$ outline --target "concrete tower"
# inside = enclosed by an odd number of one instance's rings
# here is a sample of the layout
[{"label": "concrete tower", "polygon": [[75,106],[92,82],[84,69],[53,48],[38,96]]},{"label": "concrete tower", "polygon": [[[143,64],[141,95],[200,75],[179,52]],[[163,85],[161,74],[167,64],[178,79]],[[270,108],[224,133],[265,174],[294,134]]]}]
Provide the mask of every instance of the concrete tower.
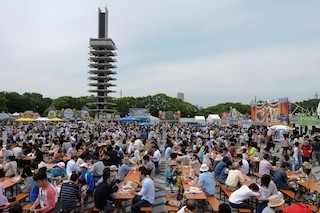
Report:
[{"label": "concrete tower", "polygon": [[101,113],[114,112],[115,103],[112,102],[114,98],[110,96],[110,93],[115,93],[115,91],[110,88],[117,86],[111,82],[117,80],[113,76],[118,73],[112,70],[117,67],[114,65],[116,53],[115,54],[116,47],[114,43],[111,38],[108,38],[108,11],[106,7],[104,12],[102,12],[99,7],[98,12],[98,38],[90,38],[89,62],[89,82],[88,86],[91,88],[87,91],[94,94],[90,97],[92,97],[92,102],[88,104],[90,108],[90,111],[94,111],[97,114]]}]

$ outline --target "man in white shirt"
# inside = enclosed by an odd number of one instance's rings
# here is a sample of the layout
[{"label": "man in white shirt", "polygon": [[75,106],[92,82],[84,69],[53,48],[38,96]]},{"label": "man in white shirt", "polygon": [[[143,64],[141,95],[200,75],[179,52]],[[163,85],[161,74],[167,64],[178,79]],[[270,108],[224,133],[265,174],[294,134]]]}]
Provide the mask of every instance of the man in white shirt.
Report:
[{"label": "man in white shirt", "polygon": [[68,176],[71,177],[72,173],[74,172],[78,172],[80,169],[78,165],[76,163],[77,157],[78,156],[74,155],[70,157],[72,158],[67,162],[66,171]]},{"label": "man in white shirt", "polygon": [[155,171],[157,175],[158,173],[158,168],[161,162],[161,154],[157,146],[158,145],[153,145],[152,147],[153,155],[153,159],[152,161],[154,162],[156,170],[157,171]]},{"label": "man in white shirt", "polygon": [[231,207],[236,208],[241,208],[250,209],[252,213],[254,209],[254,207],[245,201],[249,200],[252,196],[258,196],[260,195],[258,191],[259,191],[259,187],[257,184],[253,183],[249,185],[249,187],[245,185],[242,186],[231,194],[229,198],[229,203]]},{"label": "man in white shirt", "polygon": [[137,147],[139,151],[143,151],[144,147],[144,145],[142,141],[138,138],[134,141],[134,146],[138,146]]},{"label": "man in white shirt", "polygon": [[139,172],[140,170],[140,180],[142,183],[142,187],[140,191],[138,192],[133,188],[131,191],[132,194],[136,195],[132,202],[133,202],[133,204],[131,208],[132,213],[140,213],[140,207],[148,206],[152,206],[154,204],[155,196],[155,188],[153,180],[149,177],[147,169],[144,167],[140,167]]}]

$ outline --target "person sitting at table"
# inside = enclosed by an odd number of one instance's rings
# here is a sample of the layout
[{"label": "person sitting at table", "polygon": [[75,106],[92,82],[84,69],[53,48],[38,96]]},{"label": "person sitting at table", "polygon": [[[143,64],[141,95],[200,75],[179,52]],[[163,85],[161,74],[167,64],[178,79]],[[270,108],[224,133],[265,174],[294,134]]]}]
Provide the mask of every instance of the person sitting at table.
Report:
[{"label": "person sitting at table", "polygon": [[53,162],[57,162],[62,161],[65,156],[64,151],[65,150],[61,147],[58,149],[57,149],[53,156],[54,160],[53,158]]},{"label": "person sitting at table", "polygon": [[233,161],[231,169],[228,174],[228,176],[225,182],[225,184],[228,189],[228,190],[233,191],[237,189],[240,182],[244,182],[245,180],[243,176],[243,175],[239,169],[239,163]]},{"label": "person sitting at table", "polygon": [[9,156],[3,166],[3,169],[5,173],[6,178],[7,177],[12,177],[18,175],[17,161],[16,163],[15,158],[14,156]]},{"label": "person sitting at table", "polygon": [[176,184],[178,173],[178,165],[176,161],[171,161],[170,164],[170,168],[169,166],[166,170],[165,177],[165,185],[168,187],[173,186],[177,185]]},{"label": "person sitting at table", "polygon": [[222,161],[221,161],[215,166],[214,173],[215,177],[218,178],[221,173],[226,167],[226,162],[229,161],[231,162],[228,157],[224,156],[226,157],[223,157]]},{"label": "person sitting at table", "polygon": [[143,155],[143,161],[142,166],[144,166],[150,173],[149,177],[150,175],[150,179],[151,178],[153,179],[155,175],[155,170],[156,170],[154,162],[150,160],[150,156],[149,155],[145,155],[144,157]]},{"label": "person sitting at table", "polygon": [[261,213],[263,209],[267,206],[267,203],[269,200],[270,195],[280,195],[280,193],[282,197],[282,193],[278,191],[278,190],[275,184],[272,180],[272,177],[268,174],[264,174],[261,178],[261,186],[259,190],[260,196],[258,199],[259,203],[257,209],[257,213]]},{"label": "person sitting at table", "polygon": [[225,182],[228,176],[228,174],[231,169],[232,163],[231,161],[227,161],[226,164],[226,166],[222,171],[218,177],[218,181],[223,184],[225,184]]},{"label": "person sitting at table", "polygon": [[233,157],[231,153],[229,151],[227,147],[224,147],[223,150],[222,156],[224,157],[228,157],[231,162],[233,161]]},{"label": "person sitting at table", "polygon": [[254,209],[254,207],[253,206],[249,204],[248,200],[253,196],[260,196],[259,192],[259,187],[257,184],[253,183],[249,185],[250,186],[244,185],[242,186],[238,189],[231,193],[231,194],[229,198],[229,203],[231,207],[236,208],[241,208],[250,209],[252,213],[253,213]]},{"label": "person sitting at table", "polygon": [[189,164],[193,170],[194,171],[194,175],[197,176],[201,175],[200,174],[201,161],[200,160],[198,156],[199,155],[193,154],[191,160],[191,162]]},{"label": "person sitting at table", "polygon": [[136,189],[132,188],[131,193],[135,195],[135,197],[132,201],[132,205],[131,209],[132,213],[140,213],[140,207],[148,206],[152,206],[154,204],[155,196],[155,188],[153,180],[149,177],[147,169],[145,167],[141,167],[139,168],[140,174],[140,180],[142,184],[142,187],[140,191],[136,193]]},{"label": "person sitting at table", "polygon": [[32,173],[30,165],[26,164],[23,169],[21,176],[22,180],[23,178],[23,182],[20,186],[20,190],[23,192],[28,192],[28,194],[31,190],[32,185],[33,181],[33,173]]},{"label": "person sitting at table", "polygon": [[94,203],[96,208],[100,210],[104,210],[104,212],[112,213],[113,212],[117,212],[117,211],[113,203],[115,195],[113,194],[118,190],[118,186],[112,186],[111,184],[112,180],[110,172],[111,171],[105,170],[102,177],[103,177],[103,181],[97,185],[94,194]]},{"label": "person sitting at table", "polygon": [[207,196],[214,196],[215,192],[215,187],[216,183],[215,182],[212,174],[209,170],[209,169],[208,165],[204,164],[202,164],[200,168],[200,175],[199,177],[198,184],[202,189]]},{"label": "person sitting at table", "polygon": [[170,166],[171,161],[176,161],[178,163],[177,161],[178,155],[176,152],[175,152],[171,153],[171,154],[167,161],[166,162],[165,168],[171,167]]},{"label": "person sitting at table", "polygon": [[39,145],[34,144],[32,147],[32,152],[36,158],[35,157],[34,162],[36,162],[41,163],[39,162],[43,161],[43,153],[40,148],[42,148],[37,146]]},{"label": "person sitting at table", "polygon": [[101,160],[99,160],[99,156],[98,155],[94,155],[92,159],[93,166],[92,171],[94,179],[95,183],[96,182],[102,177],[104,168],[105,168],[105,166]]},{"label": "person sitting at table", "polygon": [[53,169],[52,167],[50,174],[51,174],[50,179],[53,181],[57,181],[59,182],[63,180],[67,180],[68,178],[65,167],[65,163],[63,162],[59,162]]},{"label": "person sitting at table", "polygon": [[266,174],[270,175],[270,171],[273,171],[274,170],[272,165],[269,160],[269,155],[264,153],[263,158],[259,163],[259,173],[261,176],[265,174]]},{"label": "person sitting at table", "polygon": [[262,213],[274,213],[279,211],[283,209],[279,208],[281,206],[285,203],[285,201],[281,196],[277,195],[271,195],[268,200],[270,201],[266,204],[268,205],[263,209]]},{"label": "person sitting at table", "polygon": [[5,191],[3,183],[0,183],[0,206],[4,206],[9,204],[7,197],[5,195]]},{"label": "person sitting at table", "polygon": [[88,165],[85,163],[84,163],[80,165],[80,170],[81,174],[80,177],[81,178],[85,179],[89,187],[87,193],[88,194],[89,194],[93,193],[94,189],[95,186],[93,177],[92,173],[88,170]]},{"label": "person sitting at table", "polygon": [[69,155],[73,155],[77,154],[77,152],[75,148],[75,143],[71,143],[71,147],[68,149],[66,154]]},{"label": "person sitting at table", "polygon": [[45,213],[49,212],[55,208],[57,200],[57,194],[56,190],[53,185],[49,182],[48,181],[47,176],[46,174],[41,172],[34,176],[34,180],[37,184],[39,188],[39,193],[37,198],[33,205],[31,206],[30,210],[34,212],[38,212]]},{"label": "person sitting at table", "polygon": [[9,208],[9,213],[22,213],[23,212],[23,208],[22,208],[21,204],[17,203],[13,205]]},{"label": "person sitting at table", "polygon": [[60,200],[59,198],[60,209],[65,213],[69,213],[75,209],[76,209],[77,205],[77,203],[83,204],[81,201],[80,188],[78,184],[77,183],[79,176],[75,173],[73,173],[70,178],[70,181],[63,183],[62,182],[60,193]]},{"label": "person sitting at table", "polygon": [[181,208],[177,213],[185,213],[196,212],[198,204],[196,200],[190,200],[190,199],[186,201],[186,205]]},{"label": "person sitting at table", "polygon": [[66,171],[68,176],[70,177],[73,172],[79,172],[80,169],[77,163],[76,162],[78,157],[76,155],[72,155],[70,160],[67,162]]},{"label": "person sitting at table", "polygon": [[314,172],[312,172],[312,168],[310,163],[306,161],[304,162],[303,163],[301,167],[298,171],[294,171],[293,173],[297,174],[299,178],[301,178],[307,181],[317,182],[317,180]]},{"label": "person sitting at table", "polygon": [[293,181],[297,180],[297,177],[290,177],[289,179],[286,173],[288,171],[289,171],[290,164],[286,162],[284,162],[281,166],[280,168],[276,169],[274,173],[274,177],[273,179],[278,189],[285,189],[290,190],[295,192],[295,189],[291,186],[290,186],[289,182],[293,182]]},{"label": "person sitting at table", "polygon": [[237,155],[240,160],[239,162],[240,170],[243,174],[248,175],[249,173],[250,168],[249,165],[248,161],[243,157],[243,154],[239,154]]},{"label": "person sitting at table", "polygon": [[122,160],[122,162],[118,170],[118,178],[121,180],[123,180],[128,172],[132,170],[132,167],[131,166],[133,165],[130,161],[128,157],[124,157]]}]

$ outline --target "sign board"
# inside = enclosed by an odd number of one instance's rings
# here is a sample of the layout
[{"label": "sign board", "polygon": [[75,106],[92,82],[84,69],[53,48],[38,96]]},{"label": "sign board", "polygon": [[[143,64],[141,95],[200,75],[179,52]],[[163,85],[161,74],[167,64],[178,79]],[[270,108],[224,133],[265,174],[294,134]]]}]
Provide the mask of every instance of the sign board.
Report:
[{"label": "sign board", "polygon": [[312,115],[300,114],[298,117],[298,124],[302,126],[313,126],[320,125],[320,120],[317,115]]},{"label": "sign board", "polygon": [[149,109],[145,108],[130,108],[129,111],[129,115],[132,116],[139,116],[137,117],[142,116],[149,116]]},{"label": "sign board", "polygon": [[74,113],[72,109],[71,108],[67,108],[66,110],[65,108],[63,115],[65,116],[63,117],[69,119],[73,117]]}]

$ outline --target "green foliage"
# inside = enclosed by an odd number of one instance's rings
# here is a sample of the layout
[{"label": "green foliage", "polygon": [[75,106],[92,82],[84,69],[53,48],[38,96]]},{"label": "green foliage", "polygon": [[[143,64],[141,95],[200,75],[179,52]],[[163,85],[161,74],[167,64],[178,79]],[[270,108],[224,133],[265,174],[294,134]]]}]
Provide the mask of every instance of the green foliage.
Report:
[{"label": "green foliage", "polygon": [[115,102],[117,104],[119,113],[120,113],[120,116],[126,116],[128,113],[130,108],[149,108],[150,112],[150,114],[154,116],[158,116],[159,115],[159,111],[180,111],[182,117],[194,117],[198,111],[197,107],[189,103],[181,101],[180,99],[170,97],[164,94],[160,93],[152,96],[140,97],[135,98],[133,97],[127,97],[116,99]]},{"label": "green foliage", "polygon": [[230,112],[230,108],[236,108],[237,110],[238,111],[243,114],[250,114],[250,105],[243,104],[239,103],[232,103],[228,102],[226,103],[222,103],[215,106],[208,107],[203,109],[199,111],[198,115],[201,115],[206,117],[210,114],[219,114],[219,115],[223,112]]},{"label": "green foliage", "polygon": [[[301,102],[297,102],[294,104],[292,104],[291,108],[292,112],[294,109],[295,111],[296,105],[298,105],[304,109],[305,109],[311,112],[316,112],[317,106],[318,108],[318,104],[320,100],[320,99],[308,99],[310,100],[305,100]],[[301,113],[302,111],[302,109],[300,108],[296,108],[298,109],[294,112],[297,113]]]}]

